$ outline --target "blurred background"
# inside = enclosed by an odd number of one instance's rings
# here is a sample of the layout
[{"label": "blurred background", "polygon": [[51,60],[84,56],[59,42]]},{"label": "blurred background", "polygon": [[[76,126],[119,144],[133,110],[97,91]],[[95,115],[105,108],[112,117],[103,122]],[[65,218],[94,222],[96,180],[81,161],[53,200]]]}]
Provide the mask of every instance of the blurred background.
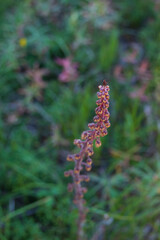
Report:
[{"label": "blurred background", "polygon": [[79,138],[82,131],[87,129],[87,124],[93,120],[97,88],[105,78],[110,86],[110,101],[111,125],[108,136],[103,138],[101,148],[95,149],[93,170],[89,173],[91,180],[87,185],[89,191],[85,196],[89,210],[85,227],[86,232],[89,240],[95,233],[96,229],[101,232],[97,239],[112,240],[146,239],[151,240],[160,239],[160,161],[159,157],[160,135],[160,0],[125,0],[121,1],[97,0],[5,0],[0,3],[0,143],[1,150],[0,177],[0,240],[76,240],[76,228],[77,210],[72,203],[73,195],[67,192],[67,185],[71,180],[64,177],[64,171],[74,166],[66,162],[66,154],[78,151],[73,144],[74,138]]}]

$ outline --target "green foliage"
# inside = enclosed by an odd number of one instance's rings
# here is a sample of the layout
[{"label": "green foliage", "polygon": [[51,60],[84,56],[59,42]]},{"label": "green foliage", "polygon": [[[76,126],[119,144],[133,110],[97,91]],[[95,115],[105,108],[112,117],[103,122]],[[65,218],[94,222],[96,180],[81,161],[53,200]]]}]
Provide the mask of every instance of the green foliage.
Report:
[{"label": "green foliage", "polygon": [[[122,240],[135,239],[159,239],[160,233],[159,225],[160,179],[159,149],[160,145],[159,120],[160,113],[159,108],[160,101],[159,34],[160,19],[158,9],[158,1],[154,2],[149,0],[123,1],[101,1],[35,0],[17,1],[8,0],[0,2],[0,33],[0,126],[1,169],[0,180],[0,240],[47,240],[76,239],[76,230],[77,210],[72,203],[72,194],[67,192],[67,184],[69,180],[63,177],[64,170],[69,167],[66,163],[67,153],[77,151],[72,143],[74,138],[80,138],[81,132],[87,128],[87,124],[93,120],[97,88],[104,78],[109,82],[111,90],[110,112],[111,116],[111,127],[108,131],[108,135],[102,141],[102,147],[95,150],[93,169],[90,174],[91,180],[87,185],[88,191],[86,198],[89,209],[85,226],[88,239],[91,239],[97,229],[101,229],[103,219],[105,230],[98,239]],[[71,69],[66,83],[62,82],[59,75],[62,73],[66,74],[64,67],[57,64],[57,58],[63,58],[71,64]],[[136,60],[136,51],[132,49],[134,43],[141,51]],[[73,82],[70,74],[73,74],[74,62],[77,67]],[[136,97],[131,97],[131,93],[135,93],[137,88]],[[144,93],[143,88],[147,82],[147,87]],[[125,51],[131,46],[130,53]],[[149,63],[148,69],[145,62]]]},{"label": "green foliage", "polygon": [[104,38],[101,38],[99,42],[100,42],[99,49],[99,62],[100,66],[103,71],[107,71],[112,65],[116,58],[118,51],[118,35],[117,31],[112,31],[114,32],[111,32],[108,40]]},{"label": "green foliage", "polygon": [[152,21],[148,23],[148,27],[144,29],[143,30],[140,36],[142,40],[148,49],[147,53],[149,57],[152,61],[153,65],[154,64],[160,59],[159,44],[160,34],[159,36],[160,19],[159,15],[157,15],[154,17],[154,21]]},{"label": "green foliage", "polygon": [[133,1],[125,0],[122,2],[116,1],[119,8],[120,9],[121,21],[125,26],[134,28],[141,27],[142,24],[144,24],[145,20],[150,17],[152,17],[154,12],[153,3],[151,0],[135,0]]}]

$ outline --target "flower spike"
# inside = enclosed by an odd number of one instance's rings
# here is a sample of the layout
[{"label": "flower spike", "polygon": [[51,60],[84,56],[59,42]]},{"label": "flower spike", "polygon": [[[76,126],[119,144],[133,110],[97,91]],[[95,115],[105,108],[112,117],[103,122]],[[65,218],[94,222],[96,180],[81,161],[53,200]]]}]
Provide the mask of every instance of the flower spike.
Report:
[{"label": "flower spike", "polygon": [[81,182],[86,181],[84,182],[89,182],[89,178],[85,173],[81,174],[81,170],[90,171],[92,167],[92,161],[91,156],[94,154],[93,149],[93,143],[95,140],[95,146],[100,148],[101,144],[100,138],[108,134],[107,128],[111,126],[109,120],[110,115],[108,110],[109,106],[109,86],[105,80],[104,80],[102,85],[99,86],[99,91],[97,94],[98,99],[95,103],[99,106],[95,110],[96,115],[93,119],[95,123],[89,123],[88,126],[90,130],[84,131],[81,135],[81,139],[75,139],[73,143],[80,148],[80,152],[76,154],[71,155],[71,154],[67,156],[67,161],[74,161],[75,165],[74,170],[70,170],[65,172],[66,177],[72,176],[73,180],[73,183],[69,183],[68,188],[69,193],[74,190],[75,195],[74,202],[77,206],[79,212],[78,227],[78,240],[83,240],[83,227],[86,216],[87,209],[84,205],[85,202],[83,198],[84,194],[87,190],[87,189],[81,186]]}]

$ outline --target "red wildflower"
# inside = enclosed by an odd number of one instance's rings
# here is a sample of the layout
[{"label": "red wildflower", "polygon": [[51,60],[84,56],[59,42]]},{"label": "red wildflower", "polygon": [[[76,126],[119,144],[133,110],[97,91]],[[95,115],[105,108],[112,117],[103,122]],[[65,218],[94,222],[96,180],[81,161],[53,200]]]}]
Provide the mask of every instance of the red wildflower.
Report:
[{"label": "red wildflower", "polygon": [[57,64],[62,66],[63,68],[62,72],[59,74],[58,79],[62,82],[66,82],[75,81],[75,80],[78,76],[78,74],[77,69],[78,65],[77,63],[73,63],[71,59],[72,58],[57,58],[56,61]]}]

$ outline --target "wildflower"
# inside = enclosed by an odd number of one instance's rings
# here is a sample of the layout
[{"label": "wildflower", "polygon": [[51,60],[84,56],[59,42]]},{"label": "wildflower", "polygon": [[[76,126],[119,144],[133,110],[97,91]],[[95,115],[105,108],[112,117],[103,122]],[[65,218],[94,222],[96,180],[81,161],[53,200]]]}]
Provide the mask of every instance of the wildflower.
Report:
[{"label": "wildflower", "polygon": [[25,47],[27,44],[27,39],[26,38],[23,38],[19,39],[19,44],[21,47]]},{"label": "wildflower", "polygon": [[44,90],[47,86],[47,85],[43,78],[50,72],[45,68],[39,68],[38,64],[33,67],[35,68],[29,69],[26,71],[26,75],[31,81],[29,85],[24,88],[23,88],[19,90],[20,94],[24,95],[30,98],[31,99],[35,98],[39,100],[43,100],[43,88]]},{"label": "wildflower", "polygon": [[77,67],[78,67],[77,63],[73,63],[71,59],[72,58],[57,58],[56,61],[57,64],[62,66],[63,68],[62,72],[60,73],[58,77],[59,81],[64,82],[66,82],[75,81],[78,76]]},{"label": "wildflower", "polygon": [[81,175],[81,171],[85,169],[86,171],[90,171],[92,167],[92,161],[91,156],[94,154],[93,149],[93,143],[95,140],[95,146],[100,148],[101,144],[100,137],[108,134],[107,130],[110,126],[109,117],[110,115],[108,111],[109,104],[108,99],[109,101],[109,87],[105,81],[102,83],[104,84],[99,86],[99,91],[97,94],[98,99],[96,103],[99,106],[95,109],[96,115],[93,119],[94,123],[88,123],[89,130],[82,132],[81,139],[75,139],[73,143],[80,148],[80,153],[66,156],[68,161],[74,161],[75,165],[74,170],[65,171],[64,175],[67,177],[72,176],[73,180],[73,184],[69,183],[68,188],[69,192],[70,191],[74,190],[75,194],[74,203],[76,204],[79,211],[78,228],[78,239],[83,239],[82,235],[83,231],[83,224],[85,220],[86,210],[84,206],[84,201],[83,196],[87,189],[80,186],[82,181],[89,182],[89,177],[85,174]]}]

